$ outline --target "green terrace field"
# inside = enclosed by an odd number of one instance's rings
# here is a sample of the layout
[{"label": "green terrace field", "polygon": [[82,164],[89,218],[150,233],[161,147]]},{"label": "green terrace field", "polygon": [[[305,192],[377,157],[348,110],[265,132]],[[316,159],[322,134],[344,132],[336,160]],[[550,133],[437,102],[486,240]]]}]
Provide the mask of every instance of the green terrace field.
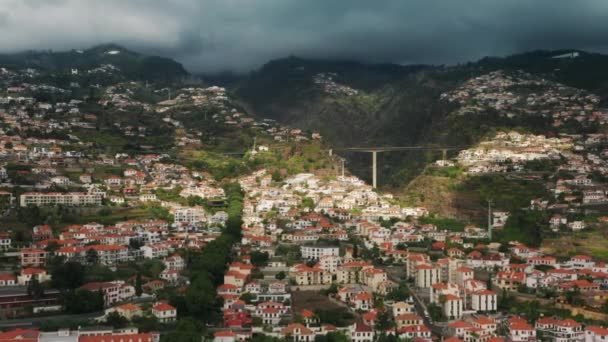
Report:
[{"label": "green terrace field", "polygon": [[560,257],[567,257],[578,254],[584,254],[592,256],[597,259],[608,263],[608,227],[604,225],[593,229],[557,237],[545,238],[541,246],[546,253]]}]

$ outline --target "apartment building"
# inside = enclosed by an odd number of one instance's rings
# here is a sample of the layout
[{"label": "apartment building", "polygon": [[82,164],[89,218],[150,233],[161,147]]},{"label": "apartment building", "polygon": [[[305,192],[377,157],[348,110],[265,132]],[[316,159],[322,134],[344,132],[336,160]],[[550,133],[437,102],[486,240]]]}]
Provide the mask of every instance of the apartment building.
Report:
[{"label": "apartment building", "polygon": [[50,192],[46,193],[40,192],[26,192],[20,196],[20,207],[35,206],[52,206],[56,205],[77,206],[87,206],[85,205],[97,206],[102,204],[102,195],[97,193],[72,192],[66,193]]}]

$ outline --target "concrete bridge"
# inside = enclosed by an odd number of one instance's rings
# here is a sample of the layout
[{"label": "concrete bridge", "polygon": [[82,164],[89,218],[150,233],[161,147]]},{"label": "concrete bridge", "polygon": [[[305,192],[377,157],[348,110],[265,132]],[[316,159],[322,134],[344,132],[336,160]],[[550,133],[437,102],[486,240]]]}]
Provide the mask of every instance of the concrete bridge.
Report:
[{"label": "concrete bridge", "polygon": [[448,150],[460,150],[468,148],[467,146],[449,146],[420,145],[416,146],[402,146],[380,147],[355,147],[335,148],[329,150],[329,155],[332,156],[334,151],[346,152],[371,153],[372,155],[372,172],[373,188],[377,188],[377,153],[380,152],[409,151],[442,151],[442,157],[445,161]]}]

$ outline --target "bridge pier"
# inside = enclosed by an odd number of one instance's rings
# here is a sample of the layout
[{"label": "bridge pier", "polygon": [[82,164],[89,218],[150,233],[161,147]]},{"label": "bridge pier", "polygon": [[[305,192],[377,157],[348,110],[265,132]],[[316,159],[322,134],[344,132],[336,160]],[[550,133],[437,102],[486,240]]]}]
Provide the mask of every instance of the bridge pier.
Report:
[{"label": "bridge pier", "polygon": [[377,188],[377,151],[372,151],[372,160],[373,158],[372,165],[372,169],[373,187],[374,189]]}]

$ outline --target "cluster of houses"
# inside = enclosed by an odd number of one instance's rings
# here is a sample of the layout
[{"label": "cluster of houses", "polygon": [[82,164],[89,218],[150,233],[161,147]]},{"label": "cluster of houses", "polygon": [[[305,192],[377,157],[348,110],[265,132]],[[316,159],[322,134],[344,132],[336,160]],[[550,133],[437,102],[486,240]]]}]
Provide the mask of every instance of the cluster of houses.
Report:
[{"label": "cluster of houses", "polygon": [[560,127],[572,120],[584,125],[593,123],[602,124],[608,123],[608,111],[598,109],[600,98],[583,90],[573,88],[522,72],[507,72],[498,70],[469,80],[454,90],[441,95],[441,100],[459,104],[458,114],[474,114],[483,115],[489,112],[495,112],[502,116],[511,118],[518,116],[543,116],[552,121],[554,127]]},{"label": "cluster of houses", "polygon": [[65,329],[54,331],[42,331],[30,328],[25,329],[21,328],[12,329],[4,332],[0,332],[0,340],[10,342],[16,341],[27,342],[51,342],[55,341],[76,342],[125,342],[129,341],[134,342],[160,342],[160,332],[141,333],[137,328],[132,327],[120,329],[113,329],[112,327],[100,326],[94,326],[92,327],[80,327],[74,330],[69,329]]},{"label": "cluster of houses", "polygon": [[[188,286],[189,280],[181,274],[185,267],[185,261],[175,250],[180,249],[199,249],[219,235],[200,232],[181,232],[171,231],[167,222],[159,220],[130,220],[110,226],[95,223],[68,226],[58,232],[47,225],[33,227],[33,242],[30,247],[22,248],[18,252],[20,270],[16,273],[0,273],[0,287],[26,287],[34,278],[40,283],[51,281],[51,275],[46,267],[50,257],[62,257],[66,260],[79,262],[86,265],[99,264],[111,267],[131,261],[146,259],[156,259],[162,262],[163,268],[156,279],[143,277],[142,291],[151,294],[167,286]],[[96,282],[84,284],[81,288],[90,291],[103,291],[105,307],[110,307],[127,301],[135,297],[134,279],[107,282]],[[158,318],[168,318],[159,316],[167,304],[159,304],[157,310],[151,313]]]},{"label": "cluster of houses", "polygon": [[503,172],[510,171],[519,171],[523,170],[525,162],[536,160],[551,159],[556,160],[561,158],[562,152],[572,146],[572,139],[568,137],[558,138],[548,138],[542,135],[523,134],[513,131],[508,132],[499,132],[490,140],[483,141],[476,147],[460,151],[456,160],[462,165],[471,173]]},{"label": "cluster of houses", "polygon": [[314,84],[321,88],[325,93],[333,95],[351,96],[359,94],[359,90],[353,88],[347,85],[342,84],[335,81],[334,78],[338,76],[336,73],[319,73],[313,76],[313,80]]}]

